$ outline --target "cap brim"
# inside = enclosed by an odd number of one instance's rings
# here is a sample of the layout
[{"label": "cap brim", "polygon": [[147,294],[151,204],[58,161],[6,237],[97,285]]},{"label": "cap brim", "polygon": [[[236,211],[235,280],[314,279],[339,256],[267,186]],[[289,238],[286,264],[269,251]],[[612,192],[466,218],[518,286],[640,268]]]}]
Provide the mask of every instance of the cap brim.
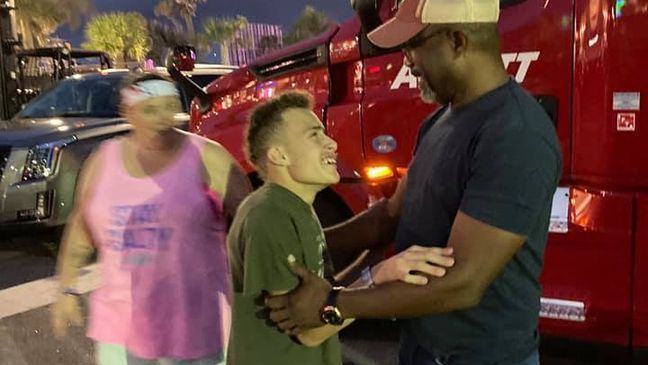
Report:
[{"label": "cap brim", "polygon": [[427,25],[419,22],[406,22],[396,18],[392,18],[368,34],[368,39],[377,46],[383,48],[394,48],[404,43],[422,31]]}]

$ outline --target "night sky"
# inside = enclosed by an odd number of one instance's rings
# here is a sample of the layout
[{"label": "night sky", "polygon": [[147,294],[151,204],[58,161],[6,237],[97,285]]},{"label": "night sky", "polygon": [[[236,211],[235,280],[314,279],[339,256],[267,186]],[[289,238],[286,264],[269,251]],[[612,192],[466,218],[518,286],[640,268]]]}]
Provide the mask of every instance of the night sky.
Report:
[{"label": "night sky", "polygon": [[[206,4],[199,5],[195,21],[196,29],[200,29],[201,19],[205,17],[213,16],[217,17],[243,15],[251,22],[257,22],[282,25],[285,33],[306,5],[310,5],[323,12],[333,20],[339,22],[345,20],[353,14],[348,0],[236,0],[232,1],[220,0],[208,0]],[[91,0],[97,13],[113,11],[138,11],[148,18],[154,19],[153,9],[159,0]],[[78,47],[83,41],[83,28],[73,32],[66,28],[60,28],[55,35],[71,40],[74,46]]]}]

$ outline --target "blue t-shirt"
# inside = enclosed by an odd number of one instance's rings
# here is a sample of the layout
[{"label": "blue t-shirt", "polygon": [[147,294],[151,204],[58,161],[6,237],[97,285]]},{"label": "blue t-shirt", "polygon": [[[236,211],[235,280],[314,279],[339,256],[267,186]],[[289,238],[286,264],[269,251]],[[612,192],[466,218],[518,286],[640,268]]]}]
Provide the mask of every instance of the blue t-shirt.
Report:
[{"label": "blue t-shirt", "polygon": [[415,155],[408,172],[407,188],[396,238],[396,248],[401,251],[415,244],[427,246],[446,246],[454,220],[459,210],[475,219],[507,231],[527,236],[528,239],[487,290],[478,306],[472,309],[439,315],[433,315],[402,321],[403,329],[418,345],[447,359],[449,364],[507,364],[522,360],[538,347],[537,323],[540,306],[539,276],[542,268],[553,194],[557,186],[561,169],[561,153],[554,126],[541,106],[512,79],[474,102],[456,109],[442,108],[422,125]]}]

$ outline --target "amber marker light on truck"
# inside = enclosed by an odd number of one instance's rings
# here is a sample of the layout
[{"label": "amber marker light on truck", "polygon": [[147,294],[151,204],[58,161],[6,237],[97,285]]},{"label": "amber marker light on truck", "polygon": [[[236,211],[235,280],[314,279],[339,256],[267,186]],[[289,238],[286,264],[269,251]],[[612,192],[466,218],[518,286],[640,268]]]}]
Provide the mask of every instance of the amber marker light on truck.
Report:
[{"label": "amber marker light on truck", "polygon": [[374,182],[386,179],[392,178],[396,175],[394,171],[390,166],[371,166],[369,167],[365,167],[364,171],[366,177],[369,181]]}]

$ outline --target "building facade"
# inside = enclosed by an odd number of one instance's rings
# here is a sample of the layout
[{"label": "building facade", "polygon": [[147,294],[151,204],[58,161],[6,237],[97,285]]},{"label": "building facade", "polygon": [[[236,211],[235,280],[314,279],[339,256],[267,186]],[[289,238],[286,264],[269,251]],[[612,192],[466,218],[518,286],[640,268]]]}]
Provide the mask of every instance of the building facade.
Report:
[{"label": "building facade", "polygon": [[254,23],[249,23],[247,27],[237,33],[229,48],[229,60],[232,65],[243,65],[248,64],[264,54],[283,47],[283,32],[281,26],[277,25]]}]

